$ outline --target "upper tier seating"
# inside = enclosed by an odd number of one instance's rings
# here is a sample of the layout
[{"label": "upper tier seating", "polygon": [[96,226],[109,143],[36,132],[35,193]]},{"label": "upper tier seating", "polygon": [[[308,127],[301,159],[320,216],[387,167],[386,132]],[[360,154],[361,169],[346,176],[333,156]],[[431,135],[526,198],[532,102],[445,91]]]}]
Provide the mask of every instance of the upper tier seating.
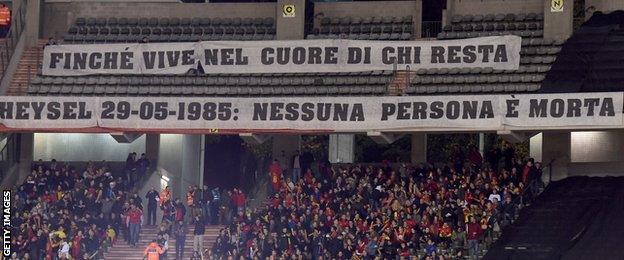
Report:
[{"label": "upper tier seating", "polygon": [[528,13],[528,14],[511,14],[464,15],[457,15],[453,16],[450,24],[443,27],[443,32],[438,34],[438,39],[461,39],[465,38],[489,36],[506,35],[517,35],[526,38],[541,38],[543,35],[543,14]]},{"label": "upper tier seating", "polygon": [[105,18],[81,18],[76,19],[75,23],[69,28],[64,38],[64,42],[77,44],[86,43],[108,43],[139,42],[146,38],[151,42],[180,42],[234,40],[273,40],[276,34],[274,18],[197,18],[119,18],[115,17]]},{"label": "upper tier seating", "polygon": [[59,77],[41,76],[34,78],[28,89],[28,95],[105,95],[118,96],[122,95],[157,96],[169,95],[174,96],[248,96],[269,95],[274,96],[291,95],[382,95],[386,93],[387,85],[392,78],[392,71],[371,71],[359,73],[329,73],[236,74],[196,76],[178,76],[174,75],[164,76],[121,76],[117,75],[111,76]]},{"label": "upper tier seating", "polygon": [[413,16],[406,16],[404,17],[367,17],[363,18],[359,17],[325,17],[320,20],[320,27],[313,29],[313,33],[307,36],[308,39],[343,39],[366,40],[408,40],[412,39],[413,29]]},{"label": "upper tier seating", "polygon": [[465,93],[513,93],[534,92],[539,90],[542,82],[561,49],[563,42],[543,39],[543,16],[535,14],[489,14],[484,16],[480,15],[453,16],[451,24],[444,27],[444,31],[438,35],[438,39],[458,39],[476,37],[514,34],[523,37],[522,42],[520,66],[518,70],[497,70],[490,68],[438,69],[420,69],[410,79],[411,84],[406,90],[406,94],[424,95],[428,94]]}]

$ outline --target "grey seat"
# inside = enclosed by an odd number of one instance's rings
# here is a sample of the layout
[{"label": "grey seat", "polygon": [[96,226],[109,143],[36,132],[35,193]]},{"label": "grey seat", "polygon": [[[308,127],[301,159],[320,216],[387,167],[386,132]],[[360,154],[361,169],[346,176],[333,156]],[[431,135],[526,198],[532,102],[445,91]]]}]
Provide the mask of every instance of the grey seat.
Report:
[{"label": "grey seat", "polygon": [[155,27],[159,25],[159,21],[158,18],[157,18],[151,17],[153,18],[149,18],[148,22],[148,26],[153,27]]},{"label": "grey seat", "polygon": [[462,20],[462,16],[460,15],[453,15],[451,19],[451,23],[453,24],[460,23]]}]

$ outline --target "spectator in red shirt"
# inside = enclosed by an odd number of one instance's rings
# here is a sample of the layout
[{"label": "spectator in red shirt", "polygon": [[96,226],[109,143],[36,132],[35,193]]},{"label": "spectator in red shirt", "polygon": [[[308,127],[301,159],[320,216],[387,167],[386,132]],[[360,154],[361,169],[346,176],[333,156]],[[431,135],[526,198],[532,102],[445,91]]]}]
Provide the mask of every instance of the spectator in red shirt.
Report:
[{"label": "spectator in red shirt", "polygon": [[273,193],[278,193],[281,187],[282,177],[282,169],[279,162],[278,162],[276,158],[271,165],[269,167],[269,174]]},{"label": "spectator in red shirt", "polygon": [[243,192],[236,188],[234,188],[232,196],[232,201],[234,205],[237,209],[237,211],[239,214],[244,212],[245,205],[246,201],[246,198]]},{"label": "spectator in red shirt", "polygon": [[476,222],[476,220],[474,216],[470,216],[470,221],[467,225],[467,237],[469,249],[469,256],[472,257],[477,257],[478,249],[478,239],[482,232],[482,230],[480,224]]},{"label": "spectator in red shirt", "polygon": [[143,215],[142,211],[133,204],[130,205],[130,209],[126,214],[127,217],[126,222],[128,227],[129,233],[129,243],[135,248],[138,241],[138,238]]}]

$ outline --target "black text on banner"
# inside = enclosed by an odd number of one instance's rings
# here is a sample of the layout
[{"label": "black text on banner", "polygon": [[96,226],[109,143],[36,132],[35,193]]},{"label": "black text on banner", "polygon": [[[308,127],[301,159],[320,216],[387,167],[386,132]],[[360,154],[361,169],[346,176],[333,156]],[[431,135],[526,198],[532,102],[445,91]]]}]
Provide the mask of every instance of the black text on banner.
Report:
[{"label": "black text on banner", "polygon": [[348,132],[387,131],[424,131],[483,130],[494,131],[504,129],[531,130],[547,129],[624,128],[622,117],[623,92],[606,93],[515,95],[434,96],[394,97],[351,97],[347,99],[340,97],[213,98],[145,97],[0,97],[0,122],[4,127],[3,131],[20,130],[54,130],[70,132],[77,129],[140,131],[174,131],[218,129],[236,132],[271,131],[325,131]]},{"label": "black text on banner", "polygon": [[42,72],[45,75],[70,76],[96,74],[185,74],[191,69],[202,69],[206,74],[245,73],[271,73],[354,72],[380,70],[434,68],[489,67],[504,70],[518,69],[520,59],[521,38],[517,36],[493,36],[459,40],[437,41],[370,41],[348,40],[307,40],[285,41],[225,41],[186,43],[112,44],[60,45],[47,46],[44,52]]}]

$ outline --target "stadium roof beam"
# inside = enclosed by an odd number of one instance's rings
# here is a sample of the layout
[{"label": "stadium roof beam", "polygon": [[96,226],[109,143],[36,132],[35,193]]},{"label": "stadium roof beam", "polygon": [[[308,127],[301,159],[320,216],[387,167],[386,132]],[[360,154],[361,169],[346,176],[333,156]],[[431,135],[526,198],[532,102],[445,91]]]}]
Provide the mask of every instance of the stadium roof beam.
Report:
[{"label": "stadium roof beam", "polygon": [[531,132],[522,132],[506,130],[499,130],[501,131],[497,131],[497,135],[501,136],[504,140],[509,142],[512,143],[518,143],[523,142],[527,140],[537,133]]},{"label": "stadium roof beam", "polygon": [[367,132],[367,136],[377,143],[380,144],[390,144],[401,138],[406,134],[402,133],[398,133],[400,134],[394,133],[377,132],[371,131],[373,132]]},{"label": "stadium roof beam", "polygon": [[119,143],[131,143],[143,135],[144,134],[138,133],[127,133],[123,132],[121,133],[110,133],[111,136]]},{"label": "stadium roof beam", "polygon": [[264,134],[244,133],[240,133],[239,135],[245,142],[253,144],[261,144],[268,140],[272,136]]}]

